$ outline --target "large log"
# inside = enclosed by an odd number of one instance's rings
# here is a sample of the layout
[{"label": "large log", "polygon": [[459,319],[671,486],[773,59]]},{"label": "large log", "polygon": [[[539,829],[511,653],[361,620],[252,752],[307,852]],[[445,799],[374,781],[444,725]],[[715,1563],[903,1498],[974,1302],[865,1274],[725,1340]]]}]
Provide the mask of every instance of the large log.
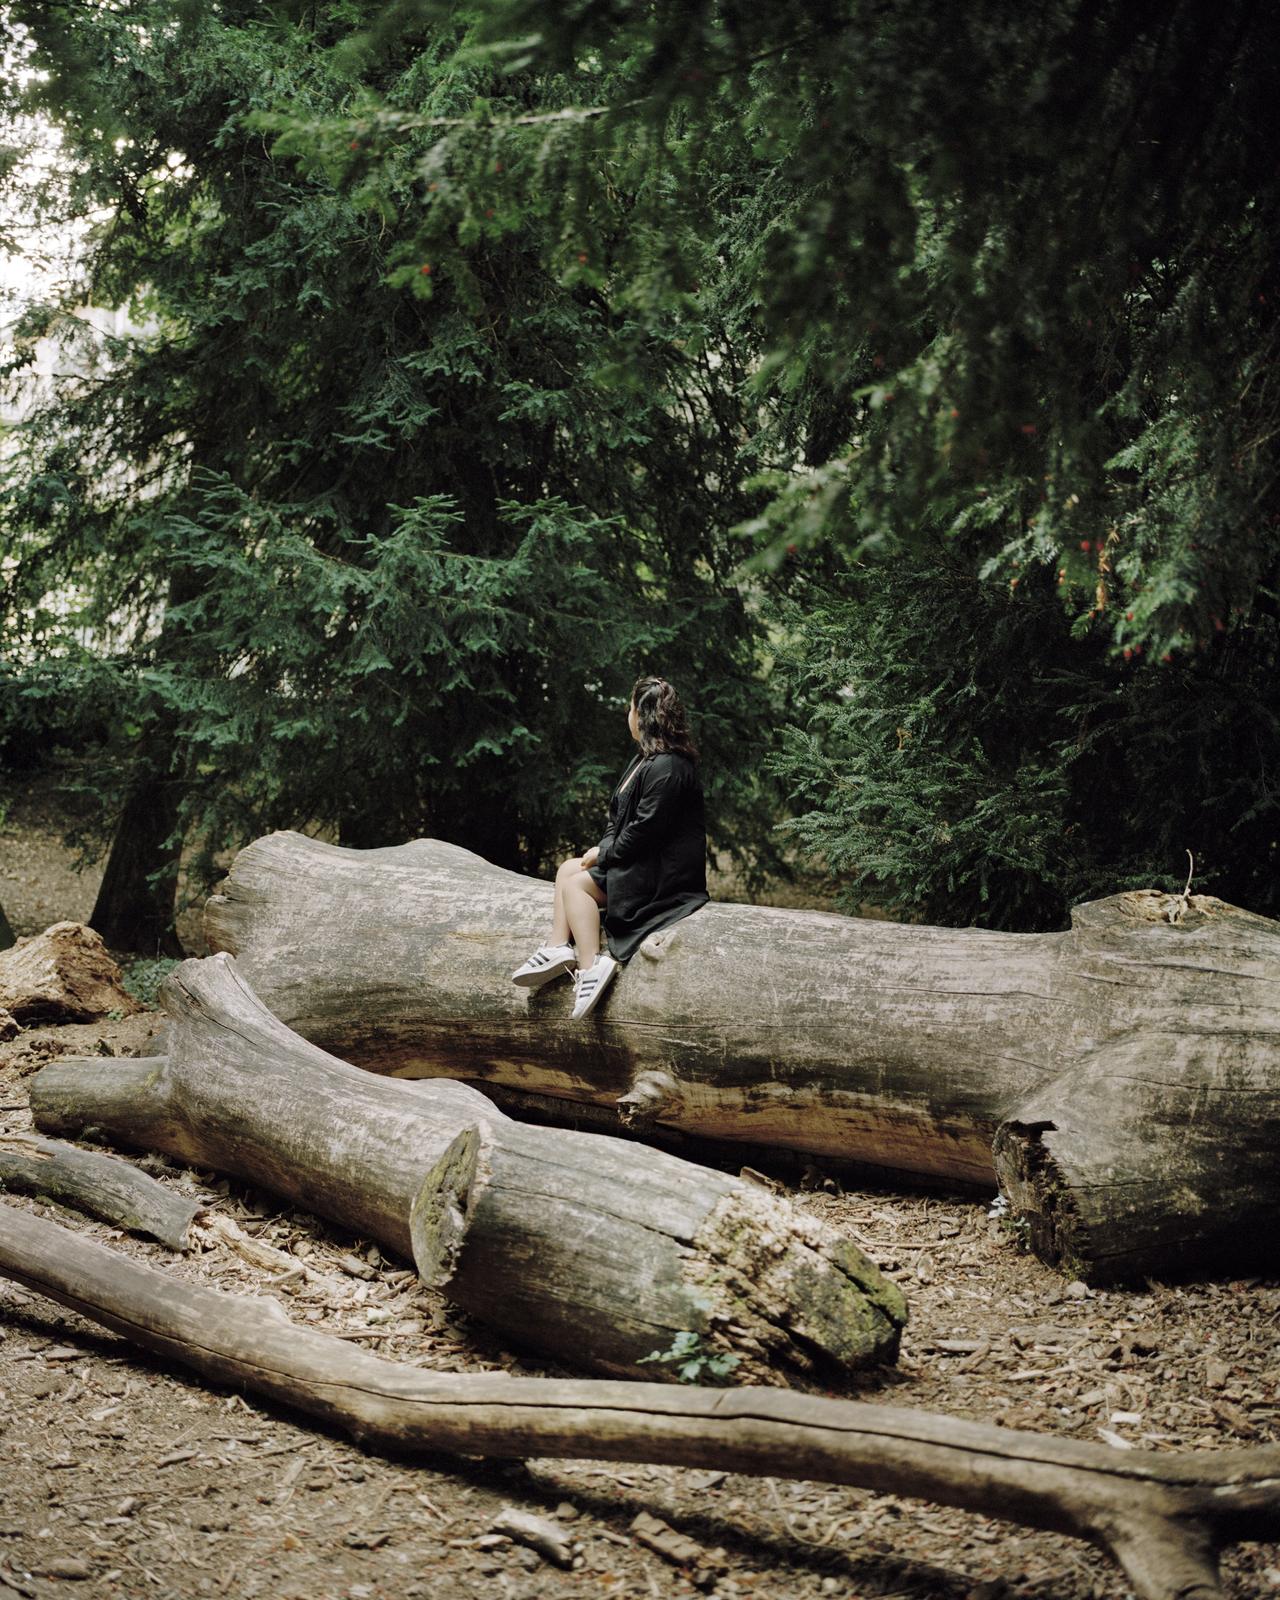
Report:
[{"label": "large log", "polygon": [[1112,1449],[934,1415],[766,1389],[675,1389],[654,1384],[547,1380],[433,1373],[389,1362],[291,1322],[274,1299],[241,1297],[173,1279],[51,1224],[0,1204],[0,1271],[168,1359],[181,1362],[214,1381],[248,1388],[338,1426],[367,1446],[410,1455],[450,1452],[502,1457],[552,1456],[676,1464],[775,1477],[809,1478],[923,1498],[1090,1540],[1117,1560],[1139,1600],[1220,1600],[1217,1553],[1228,1542],[1280,1538],[1280,1447],[1181,1455]]},{"label": "large log", "polygon": [[170,1019],[163,1058],[52,1062],[30,1081],[31,1105],[37,1128],[66,1136],[95,1132],[122,1143],[157,1150],[249,1180],[410,1258],[415,1200],[417,1248],[427,1280],[510,1339],[595,1371],[646,1378],[645,1357],[668,1349],[681,1331],[699,1335],[707,1355],[734,1355],[743,1379],[817,1369],[829,1376],[895,1357],[905,1310],[900,1293],[850,1241],[755,1185],[625,1141],[516,1124],[473,1088],[447,1082],[411,1084],[372,1076],[309,1045],[261,1006],[226,955],[185,963],[171,974],[160,996]]},{"label": "large log", "polygon": [[614,1109],[699,1136],[796,1150],[957,1183],[1005,1187],[1038,1253],[1098,1282],[1274,1254],[1280,1231],[1280,1170],[1273,1158],[1280,1118],[1280,925],[1208,897],[1128,893],[1076,908],[1070,931],[1032,936],[902,925],[809,912],[714,903],[642,946],[591,1020],[572,1024],[567,984],[529,994],[506,980],[548,923],[552,885],[493,867],[463,849],[434,841],[357,852],[283,832],[247,847],[205,913],[211,948],[232,951],[268,1007],[304,1036],[366,1069],[406,1077],[454,1076],[502,1092]]}]

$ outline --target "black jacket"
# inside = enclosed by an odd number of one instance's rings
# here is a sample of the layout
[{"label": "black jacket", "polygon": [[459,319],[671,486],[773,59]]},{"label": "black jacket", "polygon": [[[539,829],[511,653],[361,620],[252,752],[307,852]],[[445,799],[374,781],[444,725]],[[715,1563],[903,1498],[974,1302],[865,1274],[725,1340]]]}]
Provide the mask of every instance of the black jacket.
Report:
[{"label": "black jacket", "polygon": [[704,799],[695,761],[683,755],[666,752],[638,758],[638,769],[624,790],[625,775],[611,798],[609,828],[599,845],[599,854],[591,875],[606,893],[604,924],[610,954],[625,962],[648,935],[696,911],[708,901]]}]

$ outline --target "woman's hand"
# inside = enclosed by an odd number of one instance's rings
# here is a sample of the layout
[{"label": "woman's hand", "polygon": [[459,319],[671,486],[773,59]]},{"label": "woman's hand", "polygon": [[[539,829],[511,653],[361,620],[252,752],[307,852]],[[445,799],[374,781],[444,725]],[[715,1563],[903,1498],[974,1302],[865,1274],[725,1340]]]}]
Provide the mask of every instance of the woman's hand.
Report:
[{"label": "woman's hand", "polygon": [[583,869],[587,870],[594,866],[598,858],[599,852],[598,846],[593,846],[584,852],[581,859]]}]

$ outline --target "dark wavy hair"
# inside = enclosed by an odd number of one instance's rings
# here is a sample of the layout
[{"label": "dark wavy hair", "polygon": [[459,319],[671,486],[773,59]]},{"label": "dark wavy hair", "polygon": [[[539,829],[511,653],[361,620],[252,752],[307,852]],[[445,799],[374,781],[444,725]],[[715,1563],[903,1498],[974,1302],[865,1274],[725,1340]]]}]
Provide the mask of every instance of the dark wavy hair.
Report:
[{"label": "dark wavy hair", "polygon": [[685,710],[674,688],[664,679],[654,676],[643,676],[637,679],[631,694],[631,701],[636,710],[642,756],[649,756],[659,753],[680,753],[696,761],[699,753],[689,731]]}]

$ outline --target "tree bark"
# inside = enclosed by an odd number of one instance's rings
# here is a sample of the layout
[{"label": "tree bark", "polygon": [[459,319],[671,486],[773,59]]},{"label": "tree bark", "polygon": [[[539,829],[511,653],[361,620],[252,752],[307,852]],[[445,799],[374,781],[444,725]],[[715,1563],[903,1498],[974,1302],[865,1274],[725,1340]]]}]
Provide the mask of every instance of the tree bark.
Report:
[{"label": "tree bark", "polygon": [[[515,1124],[476,1091],[455,1083],[401,1083],[365,1073],[302,1041],[260,1005],[225,955],[176,968],[161,993],[171,1020],[163,1059],[54,1061],[31,1080],[30,1097],[37,1128],[66,1136],[97,1135],[166,1153],[248,1180],[408,1257],[414,1253],[410,1211],[419,1200],[418,1245],[429,1281],[511,1340],[612,1375],[653,1376],[643,1358],[668,1349],[681,1331],[697,1334],[707,1355],[733,1355],[743,1377],[818,1369],[828,1377],[894,1357],[905,1312],[899,1290],[841,1236],[753,1184],[618,1140]],[[469,1167],[458,1156],[463,1146],[477,1157]]]},{"label": "tree bark", "polygon": [[[136,755],[134,776],[118,819],[99,891],[89,923],[112,948],[180,958],[185,954],[175,930],[175,905],[182,850],[181,819],[183,747],[177,715],[171,708],[160,705]],[[156,659],[172,661],[181,657],[186,625],[175,620],[178,609],[198,597],[211,581],[207,574],[179,565],[169,579],[165,616],[155,646]]]},{"label": "tree bark", "polygon": [[190,1224],[200,1208],[198,1204],[170,1191],[131,1164],[105,1154],[30,1135],[0,1135],[0,1190],[38,1195],[81,1210],[156,1239],[177,1252],[188,1249]]},{"label": "tree bark", "polygon": [[933,1415],[769,1389],[718,1390],[616,1382],[565,1381],[432,1373],[384,1360],[314,1330],[293,1326],[274,1299],[238,1296],[173,1279],[10,1206],[0,1206],[0,1272],[215,1382],[247,1388],[337,1426],[366,1446],[411,1456],[449,1452],[496,1457],[556,1456],[697,1466],[771,1477],[809,1478],[924,1499],[1090,1540],[1116,1559],[1139,1600],[1212,1600],[1221,1596],[1216,1553],[1229,1542],[1280,1538],[1280,1447],[1178,1455],[1113,1449]]},{"label": "tree bark", "polygon": [[[184,953],[174,927],[176,894],[182,843],[172,843],[179,816],[179,784],[159,765],[143,767],[126,797],[89,923],[111,948],[142,952],[148,955],[181,957]],[[148,741],[161,764],[173,758],[171,732],[163,728]]]},{"label": "tree bark", "polygon": [[1128,893],[1077,908],[1069,932],[1023,935],[898,925],[816,913],[715,903],[647,942],[587,1023],[571,1023],[568,985],[524,992],[506,980],[548,924],[553,886],[497,869],[456,847],[432,841],[354,853],[294,834],[275,834],[243,850],[205,915],[210,947],[232,951],[267,1006],[306,1037],[362,1067],[402,1077],[452,1075],[495,1091],[615,1108],[622,1118],[707,1137],[791,1149],[949,1182],[994,1187],[998,1171],[1039,1254],[1097,1282],[1273,1257],[1280,1234],[1280,1171],[1272,1159],[1280,1118],[1280,925],[1207,897]]}]

